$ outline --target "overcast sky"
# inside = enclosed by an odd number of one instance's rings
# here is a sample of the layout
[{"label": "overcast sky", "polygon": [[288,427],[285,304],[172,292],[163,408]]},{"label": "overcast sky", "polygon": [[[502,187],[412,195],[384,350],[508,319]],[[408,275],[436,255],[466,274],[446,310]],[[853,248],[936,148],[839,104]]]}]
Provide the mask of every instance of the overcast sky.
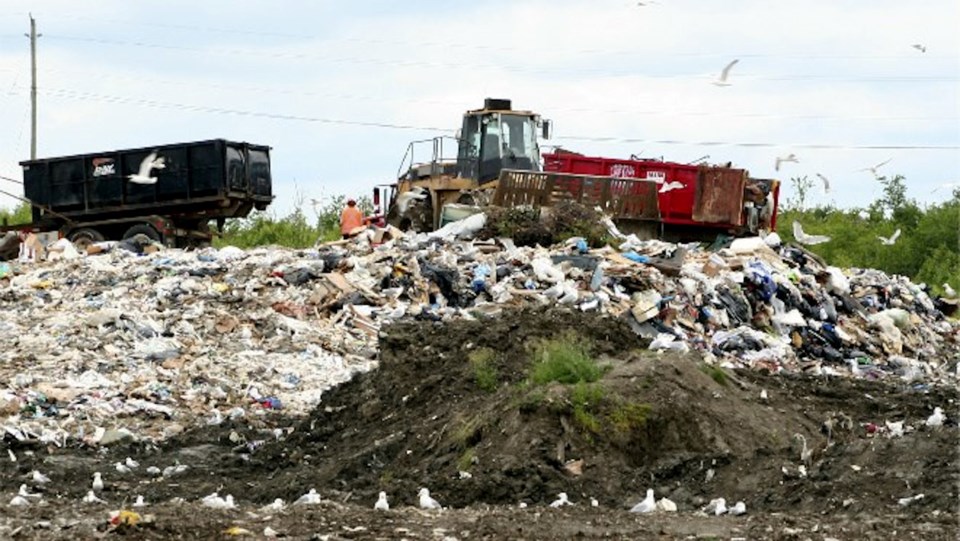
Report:
[{"label": "overcast sky", "polygon": [[[243,140],[272,146],[276,214],[290,211],[298,193],[307,198],[367,194],[375,184],[393,181],[409,141],[456,131],[464,111],[481,106],[485,96],[512,98],[515,107],[534,110],[555,122],[553,145],[594,155],[659,157],[685,163],[709,154],[711,162],[733,162],[757,177],[783,179],[788,197],[790,177],[824,175],[832,180],[833,193],[815,192],[813,201],[849,207],[868,204],[880,191],[871,174],[857,170],[891,159],[880,171],[905,175],[911,196],[928,204],[946,197],[936,186],[960,179],[960,1],[926,0],[920,2],[843,0],[801,2],[668,0],[639,7],[636,1],[357,1],[127,1],[4,0],[0,21],[0,175],[22,179],[18,162],[30,156],[28,11],[38,23],[39,157],[47,157],[213,138]],[[738,59],[727,88],[709,84],[732,59]],[[791,153],[800,159],[774,172],[775,157]],[[0,180],[0,189],[21,193],[18,185]]]}]

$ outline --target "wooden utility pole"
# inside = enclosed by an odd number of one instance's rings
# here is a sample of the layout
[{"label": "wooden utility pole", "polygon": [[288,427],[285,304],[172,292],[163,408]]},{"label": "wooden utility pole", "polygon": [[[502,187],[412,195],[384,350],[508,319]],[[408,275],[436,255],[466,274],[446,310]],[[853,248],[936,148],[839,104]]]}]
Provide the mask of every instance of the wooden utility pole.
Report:
[{"label": "wooden utility pole", "polygon": [[37,152],[37,80],[36,57],[36,42],[38,35],[36,32],[36,22],[30,13],[30,34],[26,36],[30,37],[31,59],[31,154],[30,159],[35,161]]}]

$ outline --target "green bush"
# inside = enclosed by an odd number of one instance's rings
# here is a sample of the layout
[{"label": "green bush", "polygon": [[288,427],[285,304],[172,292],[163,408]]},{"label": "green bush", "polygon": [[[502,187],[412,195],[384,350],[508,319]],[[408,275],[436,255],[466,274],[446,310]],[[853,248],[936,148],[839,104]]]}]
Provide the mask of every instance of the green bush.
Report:
[{"label": "green bush", "polygon": [[492,392],[496,390],[499,382],[499,375],[498,370],[495,364],[495,352],[488,348],[482,348],[472,352],[467,356],[472,368],[475,381],[478,387],[482,390],[488,392]]},{"label": "green bush", "polygon": [[535,384],[542,385],[553,382],[571,385],[583,382],[591,383],[597,381],[603,374],[603,368],[590,356],[587,344],[573,336],[567,336],[545,341],[535,350],[535,357],[531,372],[531,379]]}]

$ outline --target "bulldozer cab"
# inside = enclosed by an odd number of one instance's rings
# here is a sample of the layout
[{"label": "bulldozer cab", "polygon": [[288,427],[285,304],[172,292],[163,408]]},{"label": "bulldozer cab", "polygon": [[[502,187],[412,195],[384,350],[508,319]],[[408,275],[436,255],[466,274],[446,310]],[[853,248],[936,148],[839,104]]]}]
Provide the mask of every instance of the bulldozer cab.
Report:
[{"label": "bulldozer cab", "polygon": [[496,179],[503,169],[531,171],[542,171],[538,134],[542,130],[544,138],[549,136],[549,121],[542,121],[540,116],[528,111],[512,111],[510,100],[487,98],[483,109],[469,111],[465,113],[458,140],[457,175],[463,178],[474,179],[480,184]]}]

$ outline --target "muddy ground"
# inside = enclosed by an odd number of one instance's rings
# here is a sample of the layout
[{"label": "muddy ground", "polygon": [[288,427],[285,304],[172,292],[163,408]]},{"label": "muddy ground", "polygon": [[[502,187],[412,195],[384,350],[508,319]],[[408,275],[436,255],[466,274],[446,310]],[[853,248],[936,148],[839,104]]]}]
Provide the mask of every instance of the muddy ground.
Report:
[{"label": "muddy ground", "polygon": [[[1,458],[9,448],[19,460],[0,462],[4,505],[22,482],[44,495],[43,503],[24,508],[3,507],[0,538],[89,538],[126,533],[136,538],[212,538],[237,525],[261,537],[265,526],[294,538],[365,539],[427,538],[492,539],[628,538],[873,539],[956,539],[960,475],[957,389],[899,382],[831,379],[712,369],[695,356],[649,353],[622,322],[579,313],[524,312],[492,321],[410,322],[387,328],[381,339],[381,367],[327,393],[320,407],[306,419],[292,419],[273,413],[196,429],[158,445],[139,441],[106,449],[25,447],[5,437],[0,444]],[[600,380],[590,385],[531,384],[529,374],[543,340],[569,335],[606,368]],[[155,515],[154,522],[125,531],[105,530],[107,511],[130,503],[139,494],[152,504],[140,511]],[[676,515],[635,516],[624,510],[641,499],[647,487],[678,504]],[[315,487],[326,502],[276,513],[257,510],[277,497],[289,502]],[[707,517],[696,514],[710,499],[746,502],[748,514],[741,517]],[[240,509],[224,511],[203,508],[198,499],[217,490],[234,496]],[[95,471],[104,472],[106,505],[80,503]],[[419,486],[427,486],[448,511],[429,513],[413,508]],[[147,475],[147,466],[167,467],[176,463],[189,465],[187,472],[169,478]],[[922,425],[935,406],[944,407],[950,421],[938,430]],[[376,514],[370,509],[379,491],[388,492],[394,511]],[[558,510],[545,507],[562,490],[578,505]],[[137,470],[121,475],[112,464],[131,456],[142,464]],[[906,434],[889,438],[884,422],[906,421]],[[52,477],[52,483],[38,487],[28,477],[35,468]],[[803,436],[813,455],[803,462],[798,435]],[[904,507],[897,499],[924,494]]]}]

